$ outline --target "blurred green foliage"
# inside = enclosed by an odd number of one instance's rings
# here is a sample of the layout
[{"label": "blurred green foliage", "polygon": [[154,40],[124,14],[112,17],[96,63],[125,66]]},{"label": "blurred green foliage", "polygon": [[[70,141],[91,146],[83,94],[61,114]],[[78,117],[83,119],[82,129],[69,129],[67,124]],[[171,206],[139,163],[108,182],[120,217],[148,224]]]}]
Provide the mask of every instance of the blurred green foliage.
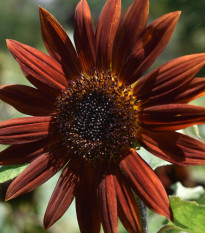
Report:
[{"label": "blurred green foliage", "polygon": [[205,42],[204,44],[205,38],[205,0],[200,0],[195,1],[193,0],[151,0],[151,12],[154,18],[159,16],[168,12],[181,10],[182,12],[179,23],[178,43],[175,48],[176,53],[180,53],[181,56],[185,53],[195,53],[205,51]]},{"label": "blurred green foliage", "polygon": [[37,5],[37,1],[26,0],[10,0],[8,1],[4,0],[0,2],[0,38],[1,50],[6,50],[6,46],[5,41],[6,38],[12,39],[12,38],[20,41],[24,43],[28,43],[32,45],[36,45],[39,43],[40,39],[38,12]]},{"label": "blurred green foliage", "polygon": [[[0,85],[13,83],[24,84],[28,84],[20,70],[17,63],[10,54],[7,49],[5,40],[6,38],[13,39],[37,48],[40,50],[45,51],[41,37],[40,26],[38,12],[38,5],[41,5],[54,15],[66,30],[70,33],[74,26],[74,17],[75,7],[79,1],[76,0],[0,0]],[[181,10],[182,12],[181,16],[171,40],[167,47],[154,64],[153,67],[160,65],[169,60],[179,56],[192,53],[205,52],[205,0],[150,0],[150,12],[149,23],[162,15],[172,11]],[[37,233],[45,232],[42,226],[43,216],[50,196],[57,180],[55,177],[35,191],[24,196],[8,202],[4,205],[3,201],[6,190],[9,184],[9,182],[3,184],[0,189],[0,224],[0,233]],[[66,215],[51,228],[47,233],[60,233],[64,232],[68,229],[69,233],[79,232],[77,224],[74,205],[72,205]],[[0,102],[0,120],[18,117],[23,115],[11,107]],[[87,0],[89,4],[93,18],[93,24],[96,25],[99,14],[106,0]],[[164,218],[149,212],[150,233],[155,233],[159,228],[164,220]],[[200,183],[204,184],[204,166],[199,169],[191,168],[191,176]],[[122,0],[123,13],[133,0]],[[205,125],[198,127],[203,141],[205,137]],[[195,101],[195,104],[201,104],[205,106],[204,96],[199,100]],[[127,233],[120,225],[119,233]],[[205,70],[203,69],[198,76],[205,76]],[[188,133],[193,134],[193,129],[188,129]]]}]

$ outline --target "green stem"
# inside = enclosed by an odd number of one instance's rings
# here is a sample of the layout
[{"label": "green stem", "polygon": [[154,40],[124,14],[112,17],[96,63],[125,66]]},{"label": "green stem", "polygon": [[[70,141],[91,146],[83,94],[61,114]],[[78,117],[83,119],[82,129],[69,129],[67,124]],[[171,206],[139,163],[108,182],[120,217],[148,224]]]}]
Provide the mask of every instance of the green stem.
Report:
[{"label": "green stem", "polygon": [[164,233],[169,230],[176,230],[178,229],[174,226],[170,225],[166,225],[162,227],[157,233]]},{"label": "green stem", "polygon": [[141,225],[142,229],[142,233],[148,233],[147,217],[147,210],[145,204],[141,201],[143,200],[140,200],[137,196],[137,202],[140,214]]}]

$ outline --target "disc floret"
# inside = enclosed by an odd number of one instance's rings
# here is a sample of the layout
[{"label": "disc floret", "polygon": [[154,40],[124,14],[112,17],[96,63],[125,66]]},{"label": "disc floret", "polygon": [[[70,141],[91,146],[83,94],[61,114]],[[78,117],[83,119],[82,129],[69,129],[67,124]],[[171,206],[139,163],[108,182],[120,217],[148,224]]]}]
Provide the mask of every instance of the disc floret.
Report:
[{"label": "disc floret", "polygon": [[56,112],[53,116],[53,120],[59,139],[63,144],[74,156],[78,156],[82,158],[86,161],[96,162],[100,160],[104,160],[115,159],[121,155],[126,154],[135,143],[135,135],[138,127],[137,120],[137,102],[131,92],[131,88],[120,83],[116,75],[112,75],[110,71],[96,72],[89,75],[85,74],[81,74],[81,77],[76,81],[71,82],[70,87],[64,90],[61,96],[58,97],[56,105]]}]

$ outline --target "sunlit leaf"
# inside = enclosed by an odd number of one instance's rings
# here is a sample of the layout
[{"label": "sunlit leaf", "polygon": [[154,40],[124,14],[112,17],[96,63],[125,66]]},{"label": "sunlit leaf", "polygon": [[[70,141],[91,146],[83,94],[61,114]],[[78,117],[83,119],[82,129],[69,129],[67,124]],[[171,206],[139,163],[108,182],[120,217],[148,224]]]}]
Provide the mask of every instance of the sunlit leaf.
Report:
[{"label": "sunlit leaf", "polygon": [[200,133],[198,125],[194,125],[189,127],[188,128],[181,130],[181,132],[187,135],[195,138],[199,140],[200,140],[202,139]]},{"label": "sunlit leaf", "polygon": [[170,163],[155,156],[154,156],[143,148],[141,147],[138,151],[137,149],[137,153],[139,153],[142,158],[146,161],[153,170],[157,168],[158,167],[167,165],[171,165],[171,163]]},{"label": "sunlit leaf", "polygon": [[194,233],[204,233],[205,231],[204,216],[205,218],[205,205],[201,205],[195,202],[185,201],[175,196],[171,196],[170,199],[170,203],[174,216],[174,224],[181,229],[182,229],[187,232]]},{"label": "sunlit leaf", "polygon": [[197,202],[200,204],[201,204],[205,205],[205,192]]},{"label": "sunlit leaf", "polygon": [[166,233],[164,232],[171,233],[180,233],[185,232],[181,230],[183,229],[181,229],[170,222],[170,223],[162,227],[157,233]]},{"label": "sunlit leaf", "polygon": [[157,233],[182,233],[186,232],[191,233],[204,233],[205,231],[204,216],[205,218],[205,205],[198,204],[197,202],[193,201],[185,201],[180,198],[175,196],[172,196],[169,198],[174,217],[174,222],[170,222],[166,225],[161,228]]},{"label": "sunlit leaf", "polygon": [[12,179],[19,175],[27,166],[27,165],[23,164],[25,165],[12,165],[0,166],[0,183],[3,183]]}]

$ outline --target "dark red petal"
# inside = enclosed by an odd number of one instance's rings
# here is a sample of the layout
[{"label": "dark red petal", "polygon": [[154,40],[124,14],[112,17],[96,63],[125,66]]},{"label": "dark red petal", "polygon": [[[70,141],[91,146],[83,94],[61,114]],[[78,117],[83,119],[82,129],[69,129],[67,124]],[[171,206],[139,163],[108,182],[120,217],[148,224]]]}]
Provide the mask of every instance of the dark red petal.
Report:
[{"label": "dark red petal", "polygon": [[53,225],[66,211],[69,207],[73,200],[76,194],[76,190],[79,182],[79,175],[81,167],[81,163],[80,162],[76,160],[71,160],[67,165],[60,177],[53,193],[49,202],[44,218],[44,225],[45,229],[47,229]]},{"label": "dark red petal", "polygon": [[147,0],[135,0],[130,6],[125,13],[120,22],[116,35],[114,42],[113,48],[112,59],[112,69],[113,73],[120,73],[124,63],[131,49],[136,42],[138,38],[144,30],[146,25],[148,16],[149,8],[149,1]]},{"label": "dark red petal", "polygon": [[122,223],[126,229],[129,233],[141,233],[140,213],[134,196],[132,191],[123,181],[122,177],[118,174],[117,173],[117,177],[113,176],[115,185],[116,192],[118,203],[118,211],[119,217]]},{"label": "dark red petal", "polygon": [[189,83],[199,71],[203,66],[205,62],[205,54],[192,54],[194,55],[189,55],[177,58],[168,62],[156,69],[152,72],[148,74],[137,82],[133,89],[133,93],[138,99],[142,101],[143,106],[153,106],[153,100],[155,104],[160,104],[160,100],[163,103],[164,98],[166,100],[166,95],[172,96],[176,94],[178,90],[185,90],[185,85]]},{"label": "dark red petal", "polygon": [[197,98],[205,95],[205,77],[201,78],[202,77],[198,77],[196,78],[195,78],[182,90],[174,97],[174,101],[176,102],[183,103],[187,103]]},{"label": "dark red petal", "polygon": [[47,55],[31,47],[12,40],[7,40],[7,45],[14,57],[18,62],[24,74],[32,84],[48,95],[50,93],[55,96],[63,89],[67,86],[67,82],[65,78],[61,67],[59,63],[58,63],[53,59]]},{"label": "dark red petal", "polygon": [[103,174],[100,181],[98,189],[98,198],[99,210],[101,215],[103,228],[105,233],[117,233],[118,231],[118,222],[117,203],[116,192],[115,188],[113,175],[109,164],[103,164],[100,169],[105,171],[100,174]]},{"label": "dark red petal", "polygon": [[157,156],[172,163],[178,164],[182,166],[200,165],[205,164],[205,144],[193,138],[183,134],[175,132],[155,132],[151,131],[141,128],[138,134],[137,139],[142,146],[147,150],[156,156]]},{"label": "dark red petal", "polygon": [[0,152],[0,165],[13,165],[20,164],[29,163],[34,159],[47,151],[48,151],[48,145],[50,144],[48,139],[42,139],[44,140],[40,140],[28,143],[21,144],[17,145],[13,145]]},{"label": "dark red petal", "polygon": [[7,85],[0,87],[0,99],[11,105],[19,111],[23,113],[28,115],[41,116],[49,115],[53,109],[54,107],[54,103],[51,103],[48,97],[38,90],[34,88],[28,86],[20,85]]},{"label": "dark red petal", "polygon": [[41,23],[42,36],[44,41],[44,43],[50,55],[54,58],[62,65],[63,69],[67,75],[66,76],[67,79],[76,79],[79,75],[81,71],[81,66],[74,48],[71,41],[62,27],[58,22],[51,14],[41,7],[40,6],[39,11]]},{"label": "dark red petal", "polygon": [[170,207],[168,198],[165,190],[161,182],[157,176],[154,172],[141,158],[133,149],[130,154],[123,159],[120,163],[120,167],[122,174],[127,180],[131,186],[131,187],[134,191],[140,198],[150,209],[159,214],[164,216],[169,219],[171,219],[172,215]]},{"label": "dark red petal", "polygon": [[50,117],[25,117],[21,118],[18,118],[14,119],[6,120],[0,123],[0,143],[3,144],[20,144],[30,142],[44,138],[48,136],[48,132],[50,121]]},{"label": "dark red petal", "polygon": [[173,131],[181,129],[197,124],[201,124],[205,123],[205,108],[203,107],[185,104],[166,104],[164,105],[158,105],[150,107],[144,109],[140,115],[140,123],[142,126],[151,130],[164,131],[168,131],[173,130]]},{"label": "dark red petal", "polygon": [[45,182],[49,179],[55,174],[65,165],[65,161],[61,159],[59,159],[61,155],[61,154],[54,154],[45,153],[33,161],[16,179],[12,182],[7,191],[6,198],[6,200],[8,200],[29,192],[33,190]]},{"label": "dark red petal", "polygon": [[104,68],[105,69],[110,67],[112,58],[112,53],[113,45],[116,33],[119,23],[121,11],[121,0],[107,0],[107,1],[102,10],[98,21],[95,35],[96,43],[97,54],[96,61],[96,65],[98,69]]},{"label": "dark red petal", "polygon": [[180,12],[173,12],[159,18],[156,20],[146,28],[142,35],[136,43],[124,65],[123,69],[120,75],[124,83],[132,84],[144,74],[148,69],[163,50],[165,48],[171,37],[180,14]]},{"label": "dark red petal", "polygon": [[90,71],[88,70],[94,67],[95,67],[95,61],[96,57],[95,52],[95,45],[94,32],[92,23],[92,19],[89,7],[86,0],[81,0],[78,4],[76,8],[75,16],[75,20],[74,37],[76,47],[81,63],[85,70]]},{"label": "dark red petal", "polygon": [[76,207],[77,215],[80,231],[82,233],[99,233],[100,231],[100,220],[97,203],[97,192],[95,184],[95,171],[96,173],[95,168],[90,165],[91,164],[87,164],[85,169],[84,170],[81,174],[80,183],[77,194],[76,195]]},{"label": "dark red petal", "polygon": [[[146,100],[142,100],[141,105],[140,103],[140,108],[144,108],[155,105],[170,103],[175,103],[186,102],[193,99],[203,95],[204,89],[203,82],[193,83],[194,77],[204,65],[203,62],[197,65],[189,70],[186,71],[182,74],[176,77],[172,77],[174,78],[166,83],[168,84],[162,84],[160,88],[155,88],[155,84],[153,84],[154,88],[152,93],[150,93],[150,98]],[[152,83],[152,82],[155,78],[157,76],[157,72],[156,74],[151,75],[150,80],[148,82]],[[201,87],[197,86],[192,87],[192,85],[202,85],[200,86]],[[197,93],[195,92],[200,91]],[[191,90],[188,89],[191,88]]]}]

